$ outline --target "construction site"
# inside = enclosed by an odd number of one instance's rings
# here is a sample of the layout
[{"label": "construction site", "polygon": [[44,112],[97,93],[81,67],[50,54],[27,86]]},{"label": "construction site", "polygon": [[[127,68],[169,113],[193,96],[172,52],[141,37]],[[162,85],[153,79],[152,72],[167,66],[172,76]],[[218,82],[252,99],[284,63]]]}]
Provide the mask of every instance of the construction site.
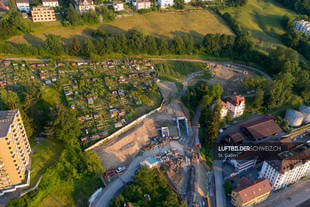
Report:
[{"label": "construction site", "polygon": [[[164,174],[168,184],[177,194],[180,199],[185,200],[188,206],[214,206],[214,184],[213,175],[210,169],[200,155],[199,130],[199,120],[201,109],[195,112],[195,117],[190,117],[190,113],[180,100],[181,91],[179,91],[174,82],[164,81],[157,80],[157,84],[163,98],[163,102],[156,112],[150,114],[137,123],[132,127],[91,149],[96,152],[102,160],[102,164],[109,173],[105,174],[105,180],[110,183],[106,193],[104,189],[101,199],[97,203],[101,205],[113,198],[113,192],[116,194],[124,183],[131,182],[138,167],[142,165],[146,165],[152,168],[157,168],[158,172]],[[230,65],[211,64],[206,69],[211,73],[212,79],[208,80],[208,84],[220,83],[228,94],[238,93],[242,90],[241,83],[246,76],[256,75]],[[195,73],[198,75],[189,75],[184,84],[183,91],[189,86],[199,79],[199,73]],[[121,167],[128,167],[123,175],[116,170]]]},{"label": "construction site", "polygon": [[[189,113],[181,102],[175,99],[172,99],[169,104],[163,104],[161,110],[144,119],[144,120],[129,130],[93,149],[98,154],[102,160],[102,164],[106,169],[110,169],[128,165],[134,157],[136,157],[141,150],[148,150],[152,149],[156,146],[165,144],[168,141],[177,139],[181,136],[188,136],[189,132],[187,121],[190,120]],[[168,82],[162,82],[159,84],[164,100],[172,98],[178,91],[174,83]]]}]

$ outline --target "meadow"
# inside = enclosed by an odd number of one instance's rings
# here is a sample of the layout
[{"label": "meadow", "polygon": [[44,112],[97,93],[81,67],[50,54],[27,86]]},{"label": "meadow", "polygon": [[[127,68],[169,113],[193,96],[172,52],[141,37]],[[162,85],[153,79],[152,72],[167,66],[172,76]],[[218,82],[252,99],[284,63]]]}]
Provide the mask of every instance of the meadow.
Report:
[{"label": "meadow", "polygon": [[143,31],[147,34],[151,34],[157,36],[164,36],[170,38],[177,34],[182,34],[184,33],[192,35],[196,41],[200,41],[205,34],[210,33],[216,33],[233,34],[233,33],[223,20],[219,16],[212,12],[207,10],[187,10],[183,11],[163,12],[153,12],[145,14],[135,14],[132,16],[118,18],[111,22],[103,24],[91,26],[86,26],[64,27],[61,25],[60,21],[43,23],[34,23],[32,28],[33,32],[32,33],[13,37],[9,41],[16,43],[29,43],[34,45],[38,44],[43,40],[44,40],[47,34],[51,34],[60,35],[66,39],[70,39],[74,36],[81,38],[90,38],[91,32],[95,29],[101,28],[108,33],[118,33],[126,31],[133,28],[137,28]]},{"label": "meadow", "polygon": [[282,35],[286,32],[281,25],[281,20],[284,15],[292,16],[297,15],[292,11],[285,8],[274,0],[248,0],[247,5],[242,7],[236,8],[228,8],[220,11],[223,13],[228,12],[239,22],[241,26],[244,31],[250,32],[257,47],[263,49],[268,48],[272,48],[273,46],[281,44],[280,37]]}]

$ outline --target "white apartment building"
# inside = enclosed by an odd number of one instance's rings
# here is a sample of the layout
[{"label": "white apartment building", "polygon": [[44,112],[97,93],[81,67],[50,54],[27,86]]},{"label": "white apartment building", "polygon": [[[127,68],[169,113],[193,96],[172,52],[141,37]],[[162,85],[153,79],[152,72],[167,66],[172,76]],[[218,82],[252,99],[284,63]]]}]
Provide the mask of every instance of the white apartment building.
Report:
[{"label": "white apartment building", "polygon": [[295,29],[298,31],[305,33],[305,34],[310,36],[310,22],[302,20],[298,21],[295,21],[294,24]]},{"label": "white apartment building", "polygon": [[82,14],[84,12],[91,10],[95,10],[95,6],[93,2],[93,0],[76,0],[76,9]]},{"label": "white apartment building", "polygon": [[58,0],[42,0],[42,5],[48,7],[59,7],[59,5]]},{"label": "white apartment building", "polygon": [[121,2],[117,1],[113,3],[113,9],[116,11],[120,11],[124,10],[124,6],[123,2]]},{"label": "white apartment building", "polygon": [[174,1],[172,0],[159,0],[157,1],[158,5],[161,5],[159,6],[163,9],[169,8],[167,7],[172,7],[174,5]]},{"label": "white apartment building", "polygon": [[25,12],[29,13],[30,11],[30,7],[29,0],[16,0],[16,5],[19,11]]},{"label": "white apartment building", "polygon": [[280,158],[277,160],[272,160],[264,161],[259,177],[268,179],[271,185],[273,190],[278,190],[301,179],[302,177],[310,175],[310,162],[309,158],[310,148],[310,144],[307,143],[296,147],[295,149],[280,153],[278,156]]},{"label": "white apartment building", "polygon": [[248,156],[250,157],[240,155],[238,158],[239,159],[232,159],[228,161],[233,165],[235,169],[237,174],[238,174],[246,170],[255,166],[257,161],[257,157],[255,156]]},{"label": "white apartment building", "polygon": [[136,0],[132,2],[133,6],[135,6],[136,10],[146,9],[150,9],[151,7],[151,1],[149,0]]},{"label": "white apartment building", "polygon": [[228,111],[233,118],[235,118],[239,117],[244,113],[245,107],[245,97],[241,96],[235,96],[228,98],[226,103],[228,110]]}]

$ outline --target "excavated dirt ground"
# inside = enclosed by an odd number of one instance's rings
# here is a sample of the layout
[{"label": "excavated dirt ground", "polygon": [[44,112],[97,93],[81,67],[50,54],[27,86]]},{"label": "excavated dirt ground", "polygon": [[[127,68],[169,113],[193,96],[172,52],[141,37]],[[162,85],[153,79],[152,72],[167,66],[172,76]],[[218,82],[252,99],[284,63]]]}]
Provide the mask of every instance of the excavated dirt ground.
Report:
[{"label": "excavated dirt ground", "polygon": [[[229,95],[238,94],[243,92],[242,90],[241,83],[245,78],[246,77],[255,76],[255,74],[251,72],[245,73],[241,73],[245,70],[237,68],[229,68],[223,65],[217,65],[216,67],[211,70],[215,76],[211,79],[207,81],[208,85],[212,85],[216,83],[218,83],[223,87],[225,94],[223,95]],[[194,82],[190,83],[193,84],[193,83]]]},{"label": "excavated dirt ground", "polygon": [[[102,163],[105,169],[109,169],[114,168],[121,166],[128,165],[135,156],[137,155],[141,148],[149,143],[151,137],[158,136],[159,129],[166,126],[169,128],[170,136],[177,136],[177,132],[176,123],[174,119],[178,116],[185,116],[189,119],[189,113],[187,110],[184,115],[185,106],[179,101],[173,98],[170,103],[166,105],[164,105],[162,110],[152,115],[145,119],[139,124],[117,137],[104,143],[98,147],[93,150],[99,155],[102,160]],[[174,82],[162,81],[158,83],[158,85],[165,99],[171,98],[179,92]]]}]

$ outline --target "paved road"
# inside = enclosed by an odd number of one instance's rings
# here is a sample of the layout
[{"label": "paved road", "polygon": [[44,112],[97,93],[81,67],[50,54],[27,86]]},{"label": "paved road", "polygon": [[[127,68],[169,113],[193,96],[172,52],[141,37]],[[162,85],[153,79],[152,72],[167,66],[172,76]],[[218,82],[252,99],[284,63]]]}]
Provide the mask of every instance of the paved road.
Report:
[{"label": "paved road", "polygon": [[102,192],[95,201],[92,206],[93,207],[108,207],[110,202],[114,197],[128,182],[133,181],[133,180],[136,170],[139,166],[140,162],[144,160],[148,157],[153,155],[157,155],[166,151],[170,148],[170,144],[164,146],[155,148],[153,150],[144,152],[142,156],[137,157],[132,161],[127,169],[124,174],[121,175],[104,188]]},{"label": "paved road", "polygon": [[268,198],[268,199],[261,203],[256,206],[257,207],[271,207],[269,206],[276,207],[295,207],[310,199],[310,178],[309,178],[305,180],[301,180],[295,184],[286,188],[279,192],[272,192]]}]

